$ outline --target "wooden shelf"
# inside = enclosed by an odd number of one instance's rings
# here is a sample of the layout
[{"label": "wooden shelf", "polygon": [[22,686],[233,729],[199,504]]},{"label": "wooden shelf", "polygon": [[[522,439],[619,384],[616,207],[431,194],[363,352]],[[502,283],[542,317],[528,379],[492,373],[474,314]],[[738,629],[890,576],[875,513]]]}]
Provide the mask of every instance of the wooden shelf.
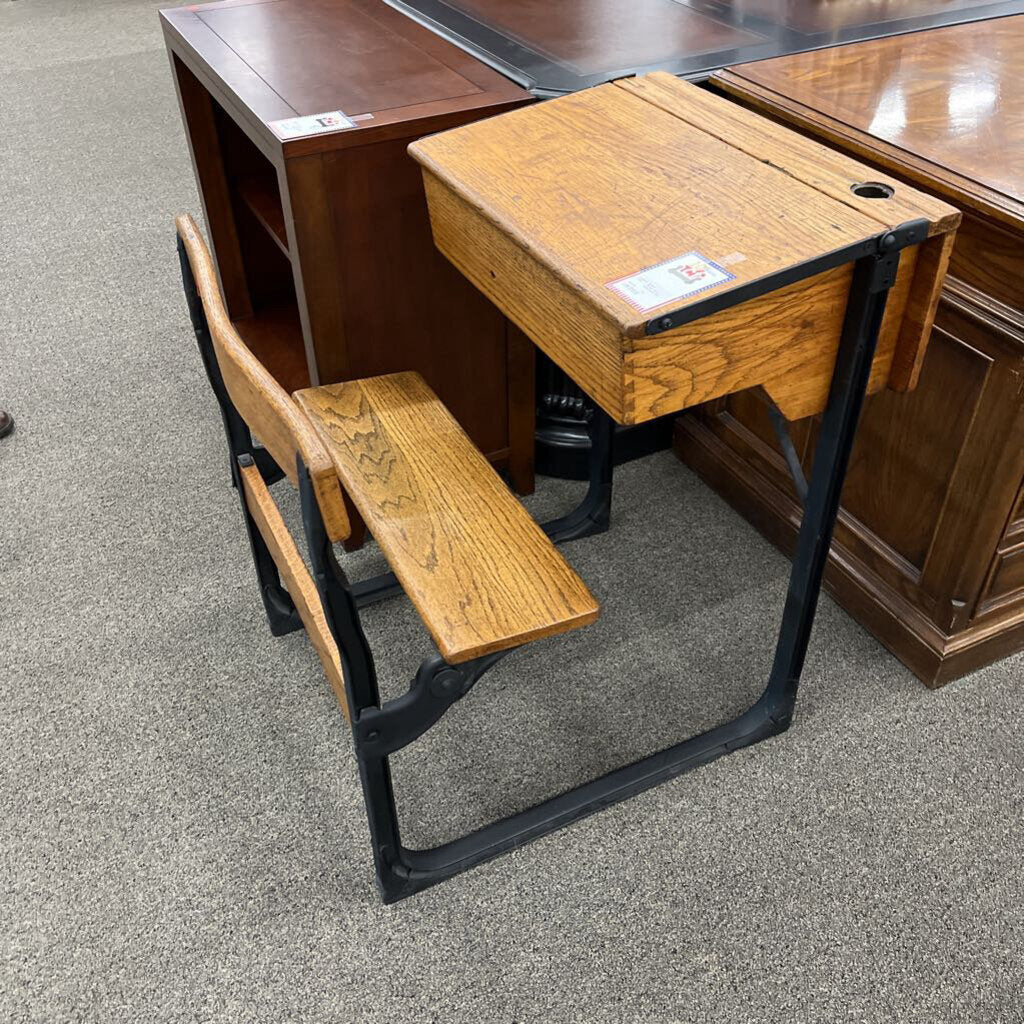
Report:
[{"label": "wooden shelf", "polygon": [[289,253],[283,210],[276,181],[269,177],[255,176],[240,180],[237,189],[237,194],[287,257]]},{"label": "wooden shelf", "polygon": [[300,321],[297,308],[294,304],[283,304],[263,308],[250,317],[234,320],[234,325],[247,346],[289,394],[297,390],[309,387],[311,383]]}]

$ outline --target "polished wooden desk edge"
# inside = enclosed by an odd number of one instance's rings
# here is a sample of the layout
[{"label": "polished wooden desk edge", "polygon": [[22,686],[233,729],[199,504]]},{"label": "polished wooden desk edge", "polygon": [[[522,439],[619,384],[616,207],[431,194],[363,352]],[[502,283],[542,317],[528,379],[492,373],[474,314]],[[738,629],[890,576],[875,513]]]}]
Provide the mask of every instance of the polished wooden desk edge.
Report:
[{"label": "polished wooden desk edge", "polygon": [[712,76],[711,83],[729,96],[768,117],[802,131],[827,138],[828,142],[855,151],[858,157],[875,162],[902,180],[908,180],[915,186],[940,195],[948,201],[975,209],[1007,226],[1016,227],[1024,220],[1024,203],[897,146],[879,139],[848,123],[814,110],[805,104],[752,81],[744,75],[741,66],[725,69]]},{"label": "polished wooden desk edge", "polygon": [[[159,14],[168,52],[179,58],[238,123],[247,129],[246,133],[276,165],[287,159],[337,151],[411,136],[417,123],[430,121],[429,132],[446,130],[464,122],[470,110],[483,117],[532,102],[534,98],[522,88],[459,51],[459,66],[452,69],[475,84],[479,92],[447,100],[435,100],[373,113],[374,119],[358,122],[356,127],[332,133],[282,141],[269,126],[269,122],[312,112],[295,110],[189,7],[160,9]],[[403,36],[414,36],[417,44],[446,66],[453,66],[439,47],[455,48],[382,3],[373,17],[398,19]],[[258,105],[248,102],[242,94],[261,97]],[[221,70],[228,66],[238,78],[226,76]],[[344,111],[357,116],[365,111]],[[205,5],[220,8],[220,4]]]}]

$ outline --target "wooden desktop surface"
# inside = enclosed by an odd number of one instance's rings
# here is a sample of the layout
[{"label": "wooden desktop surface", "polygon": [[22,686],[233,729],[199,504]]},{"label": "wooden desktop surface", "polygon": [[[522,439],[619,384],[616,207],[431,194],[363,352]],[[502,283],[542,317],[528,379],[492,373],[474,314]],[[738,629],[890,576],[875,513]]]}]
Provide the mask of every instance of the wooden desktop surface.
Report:
[{"label": "wooden desktop surface", "polygon": [[[361,146],[407,136],[410,122],[442,127],[447,116],[455,123],[470,111],[488,112],[505,103],[521,102],[527,97],[515,84],[386,5],[382,0],[223,0],[213,3],[166,9],[159,14],[173,48],[201,78],[222,105],[246,127],[267,155],[292,157]],[[277,120],[337,110],[361,118],[353,129],[281,141],[270,126]]]},{"label": "wooden desktop surface", "polygon": [[[651,330],[663,317],[703,304],[916,219],[928,220],[930,242],[904,252],[882,330],[871,388],[913,386],[958,212],[945,203],[894,182],[892,198],[862,198],[851,191],[856,184],[877,179],[875,172],[665,73],[613,83],[420,140],[409,151],[424,165],[434,238],[442,252],[620,423],[640,422],[737,390],[762,385],[791,418],[824,408],[852,270],[852,262],[671,329]],[[710,287],[639,309],[611,284],[694,251],[729,274]]]},{"label": "wooden desktop surface", "polygon": [[853,139],[860,150],[930,188],[944,189],[952,201],[968,203],[1009,224],[1024,219],[1024,17],[1011,17],[928,32],[897,36],[865,45],[834,48],[731,68],[716,77],[716,82],[731,93],[775,114],[780,108],[798,114],[801,107],[827,128],[832,123],[836,138]]}]

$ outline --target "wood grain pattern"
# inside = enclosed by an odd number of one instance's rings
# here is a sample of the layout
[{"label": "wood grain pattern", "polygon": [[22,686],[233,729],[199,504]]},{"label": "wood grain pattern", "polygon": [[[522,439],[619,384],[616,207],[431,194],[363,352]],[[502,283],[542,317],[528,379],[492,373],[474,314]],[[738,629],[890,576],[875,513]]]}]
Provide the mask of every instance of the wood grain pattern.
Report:
[{"label": "wood grain pattern", "polygon": [[[940,234],[956,229],[960,219],[958,211],[931,195],[906,187],[903,183],[814,140],[792,132],[781,132],[775,123],[737,104],[725,102],[713,93],[697,89],[680,90],[674,77],[659,72],[639,78],[619,80],[616,85],[756,159],[782,171],[874,221],[881,231],[918,218],[929,219],[932,234]],[[865,181],[865,172],[870,172],[870,180],[891,186],[894,194],[886,199],[862,198],[852,191],[852,186]]]},{"label": "wood grain pattern", "polygon": [[301,391],[294,395],[329,451],[342,482],[447,661],[458,663],[578,627],[596,620],[599,608],[593,596],[418,375],[404,373]]},{"label": "wood grain pattern", "polygon": [[349,522],[333,464],[322,444],[287,394],[245,345],[228,316],[221,297],[211,256],[191,216],[181,216],[176,219],[177,231],[185,246],[209,326],[220,370],[231,399],[242,418],[267,449],[292,483],[297,484],[297,455],[301,455],[308,469],[329,536],[334,541],[344,540],[350,534]]},{"label": "wood grain pattern", "polygon": [[807,122],[821,138],[841,140],[845,148],[959,204],[974,207],[1007,224],[1024,216],[1024,92],[1019,88],[1024,72],[1024,16],[1011,16],[827,49],[743,65],[716,75],[714,81],[727,91],[779,116]]},{"label": "wood grain pattern", "polygon": [[342,668],[337,647],[328,627],[318,592],[306,566],[257,467],[253,465],[240,468],[247,507],[271,554],[322,664],[326,676],[342,708],[346,720],[350,722],[350,713]]},{"label": "wood grain pattern", "polygon": [[559,364],[585,391],[619,422],[628,422],[620,367],[622,347],[618,327],[541,262],[528,258],[522,247],[471,204],[426,170],[424,184],[432,219],[435,245],[446,257],[541,349]]},{"label": "wood grain pattern", "polygon": [[[416,142],[409,150],[422,165],[436,243],[441,251],[620,423],[639,423],[745,387],[764,385],[790,418],[820,411],[825,405],[846,302],[842,275],[833,273],[655,336],[647,336],[646,323],[664,313],[704,301],[703,291],[642,312],[609,287],[609,282],[693,250],[728,267],[735,279],[716,286],[715,296],[923,217],[936,239],[956,229],[960,214],[947,204],[894,181],[894,198],[874,201],[852,194],[852,185],[877,179],[877,173],[665,73],[613,83]],[[871,386],[910,386],[929,332],[942,261],[917,261],[915,249],[904,252],[897,286],[891,291]],[[889,378],[897,347],[902,375]]]},{"label": "wood grain pattern", "polygon": [[[789,420],[797,420],[822,410],[827,401],[852,274],[849,264],[698,321],[682,329],[638,341],[625,357],[627,419],[642,421],[755,386],[762,386]],[[885,312],[868,388],[870,394],[879,391],[889,383],[906,297],[915,276],[915,249],[903,253],[900,269]]]},{"label": "wood grain pattern", "polygon": [[[772,122],[735,103],[724,103],[715,95],[698,91],[685,95],[685,104],[678,90],[670,86],[667,76],[656,74],[615,83],[755,157],[810,184],[832,198],[875,220],[881,229],[893,228],[907,221],[925,217],[930,223],[931,240],[921,247],[923,256],[913,280],[901,279],[900,288],[909,290],[891,298],[870,391],[878,390],[878,364],[890,359],[889,344],[895,341],[888,386],[897,391],[911,390],[916,382],[925,353],[956,230],[961,220],[959,212],[930,194],[909,189],[901,181],[874,170],[810,138],[792,133],[781,138]],[[894,195],[885,199],[860,197],[852,189],[865,180],[865,171],[871,171],[871,181],[891,187]],[[822,393],[815,397],[808,395],[784,410],[790,420],[806,413],[799,413],[800,408],[816,409]],[[905,312],[896,337],[891,335],[893,306],[902,303],[905,296]]]}]

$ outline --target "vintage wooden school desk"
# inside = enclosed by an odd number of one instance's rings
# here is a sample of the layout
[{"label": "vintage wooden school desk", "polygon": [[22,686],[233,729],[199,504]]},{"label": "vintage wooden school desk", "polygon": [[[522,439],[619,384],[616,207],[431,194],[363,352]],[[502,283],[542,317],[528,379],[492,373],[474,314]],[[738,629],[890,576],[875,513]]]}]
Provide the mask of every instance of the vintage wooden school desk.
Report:
[{"label": "vintage wooden school desk", "polygon": [[787,438],[785,420],[823,412],[810,482],[791,460],[804,512],[772,670],[762,699],[737,719],[485,828],[458,843],[458,866],[438,860],[436,871],[452,873],[698,765],[784,730],[791,718],[858,417],[867,391],[914,388],[959,216],[954,208],[663,72],[604,85],[420,140],[409,147],[423,171],[435,243],[445,256],[587,392],[595,402],[591,486],[581,508],[549,530],[559,540],[608,527],[612,476],[610,440],[613,423],[637,423],[746,388],[761,386],[777,408],[780,437]]}]

